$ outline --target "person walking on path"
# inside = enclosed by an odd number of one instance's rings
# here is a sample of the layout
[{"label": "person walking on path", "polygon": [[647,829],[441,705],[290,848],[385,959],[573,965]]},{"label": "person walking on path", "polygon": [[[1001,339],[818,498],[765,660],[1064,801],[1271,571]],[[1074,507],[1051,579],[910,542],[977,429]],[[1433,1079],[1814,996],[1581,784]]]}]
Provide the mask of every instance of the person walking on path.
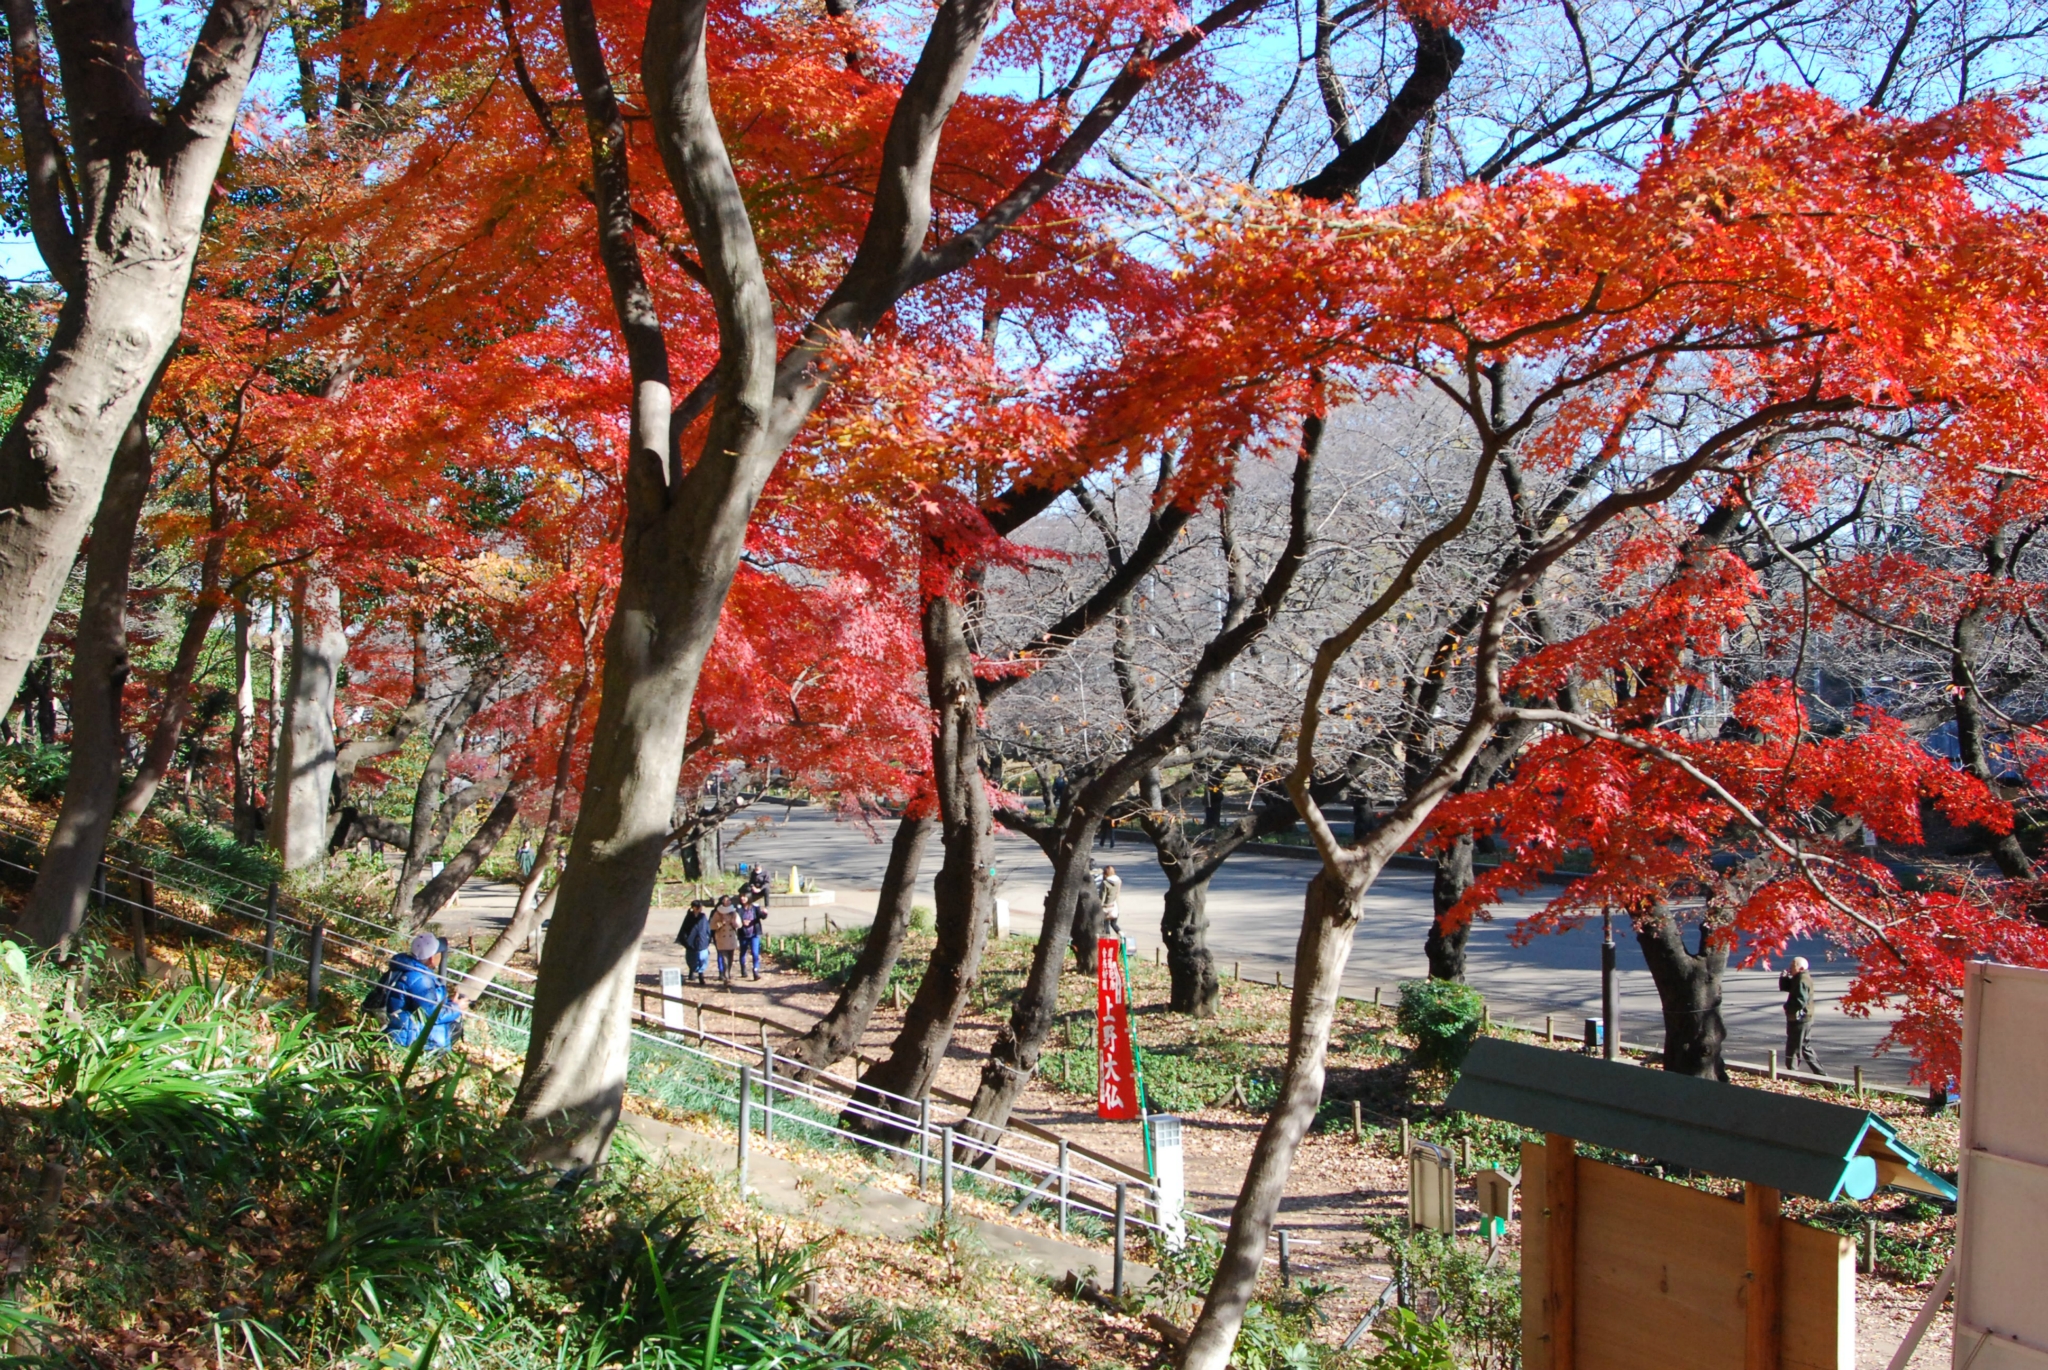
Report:
[{"label": "person walking on path", "polygon": [[421,932],[413,938],[408,951],[395,956],[369,997],[365,1010],[383,1019],[383,1030],[396,1047],[411,1048],[424,1031],[427,1050],[442,1051],[451,1048],[459,1035],[463,1001],[451,993],[439,973],[445,950],[445,942],[432,932]]},{"label": "person walking on path", "polygon": [[517,862],[522,881],[529,879],[536,860],[536,852],[530,839],[523,841],[517,852]]},{"label": "person walking on path", "polygon": [[733,961],[737,960],[740,943],[738,933],[739,921],[730,896],[722,896],[711,914],[709,922],[711,936],[716,950],[718,967],[722,982],[730,984]]},{"label": "person walking on path", "polygon": [[705,901],[700,899],[691,902],[680,927],[677,942],[684,948],[686,956],[686,974],[700,985],[706,985],[706,961],[712,938],[710,922],[705,910]]},{"label": "person walking on path", "polygon": [[760,949],[766,911],[764,903],[757,902],[749,895],[744,895],[738,912],[739,968],[742,978],[760,979]]},{"label": "person walking on path", "polygon": [[1122,936],[1118,919],[1118,902],[1122,882],[1113,865],[1104,866],[1097,883],[1097,893],[1103,919],[1109,935],[1120,940]]},{"label": "person walking on path", "polygon": [[1824,1077],[1827,1073],[1815,1057],[1810,1041],[1814,999],[1813,985],[1808,959],[1796,956],[1779,979],[1779,987],[1787,996],[1785,1007],[1787,1030],[1785,1057],[1787,1069],[1805,1070]]}]

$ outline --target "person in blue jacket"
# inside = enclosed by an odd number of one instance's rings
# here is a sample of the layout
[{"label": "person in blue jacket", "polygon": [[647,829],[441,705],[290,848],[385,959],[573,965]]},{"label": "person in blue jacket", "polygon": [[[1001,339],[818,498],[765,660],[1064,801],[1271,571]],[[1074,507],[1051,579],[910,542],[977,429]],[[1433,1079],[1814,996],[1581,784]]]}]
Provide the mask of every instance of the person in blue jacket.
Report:
[{"label": "person in blue jacket", "polygon": [[411,1048],[425,1030],[428,1050],[438,1051],[452,1048],[460,1030],[462,1001],[451,993],[440,975],[446,944],[435,934],[423,932],[413,938],[409,951],[395,956],[372,996],[372,1010],[383,1017],[385,1034],[399,1047]]}]

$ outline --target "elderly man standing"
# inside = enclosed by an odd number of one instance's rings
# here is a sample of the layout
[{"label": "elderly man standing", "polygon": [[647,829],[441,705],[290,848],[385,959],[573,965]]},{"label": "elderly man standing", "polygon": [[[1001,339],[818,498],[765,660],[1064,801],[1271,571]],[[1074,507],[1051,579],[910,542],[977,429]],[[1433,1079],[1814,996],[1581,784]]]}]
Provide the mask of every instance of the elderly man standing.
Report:
[{"label": "elderly man standing", "polygon": [[1786,995],[1787,1043],[1785,1053],[1786,1068],[1822,1075],[1827,1074],[1814,1055],[1810,1042],[1814,1000],[1814,989],[1808,959],[1796,956],[1780,978],[1779,987]]}]

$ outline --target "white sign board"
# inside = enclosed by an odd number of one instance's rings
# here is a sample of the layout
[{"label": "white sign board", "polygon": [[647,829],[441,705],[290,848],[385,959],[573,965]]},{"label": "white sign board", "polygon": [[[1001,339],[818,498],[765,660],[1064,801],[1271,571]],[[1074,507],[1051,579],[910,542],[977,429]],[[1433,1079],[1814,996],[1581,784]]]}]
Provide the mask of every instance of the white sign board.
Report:
[{"label": "white sign board", "polygon": [[661,971],[662,995],[662,1019],[664,1027],[683,1031],[687,1026],[685,1005],[682,997],[683,989],[683,972],[681,967],[664,967]]},{"label": "white sign board", "polygon": [[2044,1271],[2048,1271],[2048,1050],[2048,971],[1974,962],[1967,972],[1963,1039],[1960,1207],[1952,1365],[1973,1370],[2048,1370],[2048,1301],[2042,1298]]},{"label": "white sign board", "polygon": [[1180,1251],[1185,1241],[1185,1189],[1182,1120],[1172,1115],[1152,1115],[1151,1120],[1155,1169],[1156,1219],[1168,1251]]}]

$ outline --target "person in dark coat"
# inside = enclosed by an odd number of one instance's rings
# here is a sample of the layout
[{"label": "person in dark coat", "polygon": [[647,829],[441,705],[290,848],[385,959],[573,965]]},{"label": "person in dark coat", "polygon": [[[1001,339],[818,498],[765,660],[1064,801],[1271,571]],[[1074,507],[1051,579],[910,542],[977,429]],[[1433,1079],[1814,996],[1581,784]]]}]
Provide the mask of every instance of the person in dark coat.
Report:
[{"label": "person in dark coat", "polygon": [[751,978],[758,981],[760,977],[760,951],[766,912],[765,897],[756,899],[749,890],[741,894],[739,902],[737,931],[739,955],[738,970],[742,978],[749,978],[751,962]]},{"label": "person in dark coat", "polygon": [[1787,1069],[1808,1071],[1820,1075],[1828,1074],[1815,1057],[1810,1041],[1814,1004],[1814,989],[1809,963],[1805,957],[1795,957],[1780,978],[1779,989],[1787,994],[1785,1009],[1787,1024],[1785,1063]]},{"label": "person in dark coat", "polygon": [[686,974],[701,985],[707,985],[706,972],[707,957],[712,941],[710,923],[703,899],[691,901],[679,931],[677,941],[686,950]]}]

